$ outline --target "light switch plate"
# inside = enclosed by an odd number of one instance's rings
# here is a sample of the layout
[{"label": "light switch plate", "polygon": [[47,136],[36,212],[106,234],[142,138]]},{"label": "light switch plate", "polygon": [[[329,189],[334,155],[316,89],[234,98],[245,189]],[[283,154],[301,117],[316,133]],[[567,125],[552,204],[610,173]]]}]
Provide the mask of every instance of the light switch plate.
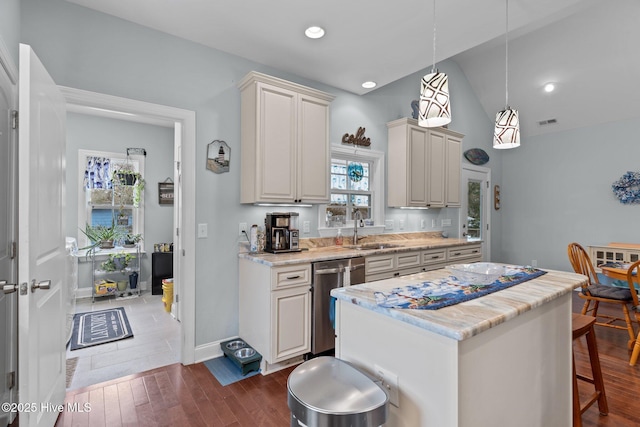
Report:
[{"label": "light switch plate", "polygon": [[382,386],[387,392],[389,396],[389,403],[399,408],[399,384],[397,375],[386,370],[377,365],[374,365],[375,372],[374,374],[376,378],[380,381]]},{"label": "light switch plate", "polygon": [[388,230],[393,230],[394,228],[394,220],[385,220],[385,229]]},{"label": "light switch plate", "polygon": [[208,228],[206,223],[201,223],[203,224],[198,224],[198,238],[207,238],[208,234]]},{"label": "light switch plate", "polygon": [[303,221],[303,233],[309,233],[310,231],[310,222],[308,221]]}]

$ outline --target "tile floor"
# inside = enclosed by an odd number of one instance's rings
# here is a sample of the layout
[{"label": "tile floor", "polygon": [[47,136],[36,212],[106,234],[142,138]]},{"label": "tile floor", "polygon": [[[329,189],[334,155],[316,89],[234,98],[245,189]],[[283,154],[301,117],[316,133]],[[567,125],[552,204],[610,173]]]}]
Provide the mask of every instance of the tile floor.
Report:
[{"label": "tile floor", "polygon": [[132,338],[72,351],[67,346],[67,358],[78,357],[77,367],[68,391],[179,362],[180,358],[180,324],[164,308],[161,295],[153,295],[148,291],[142,293],[140,297],[125,299],[116,299],[112,297],[97,298],[94,304],[90,298],[77,300],[76,312],[88,312],[113,307],[124,307],[131,327],[134,334]]}]

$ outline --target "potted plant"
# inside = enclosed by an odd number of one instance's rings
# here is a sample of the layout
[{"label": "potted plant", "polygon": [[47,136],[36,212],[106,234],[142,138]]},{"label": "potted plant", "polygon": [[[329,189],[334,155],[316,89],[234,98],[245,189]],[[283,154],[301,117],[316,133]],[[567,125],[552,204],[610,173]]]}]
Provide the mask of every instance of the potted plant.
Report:
[{"label": "potted plant", "polygon": [[[135,171],[133,165],[128,163],[125,163],[118,166],[114,171],[112,181],[114,185],[114,191],[116,191],[116,197],[120,192],[118,199],[121,200],[131,200],[134,207],[138,207],[140,202],[143,189],[145,185],[145,181],[140,173]],[[128,203],[120,203],[124,205]]]},{"label": "potted plant", "polygon": [[92,249],[98,247],[102,249],[114,248],[114,241],[122,238],[123,232],[121,228],[112,223],[111,227],[102,225],[93,226],[86,224],[85,230],[79,229],[89,240],[91,244],[81,249]]},{"label": "potted plant", "polygon": [[121,251],[121,252],[110,254],[107,260],[102,263],[101,266],[103,270],[109,272],[116,271],[120,271],[124,270],[135,257],[134,255]]},{"label": "potted plant", "polygon": [[124,247],[129,248],[135,247],[136,244],[143,239],[141,235],[142,234],[130,234],[130,233],[125,236],[124,241]]}]

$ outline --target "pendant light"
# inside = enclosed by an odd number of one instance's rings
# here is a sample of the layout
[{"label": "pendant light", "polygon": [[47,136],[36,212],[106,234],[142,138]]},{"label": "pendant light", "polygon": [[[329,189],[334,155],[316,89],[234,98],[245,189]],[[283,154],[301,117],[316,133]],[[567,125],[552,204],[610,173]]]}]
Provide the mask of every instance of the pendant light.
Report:
[{"label": "pendant light", "polygon": [[431,73],[422,77],[421,82],[421,90],[420,95],[418,125],[424,127],[437,127],[445,125],[451,122],[450,106],[450,102],[448,86],[448,76],[444,73],[440,73],[435,67],[436,53],[436,14],[435,12],[436,0],[433,0],[433,60]]},{"label": "pendant light", "polygon": [[494,133],[493,148],[498,149],[506,149],[515,148],[520,146],[520,141],[519,120],[518,111],[509,107],[508,102],[508,0],[506,0],[506,19],[505,42],[505,109],[497,113],[496,117]]}]

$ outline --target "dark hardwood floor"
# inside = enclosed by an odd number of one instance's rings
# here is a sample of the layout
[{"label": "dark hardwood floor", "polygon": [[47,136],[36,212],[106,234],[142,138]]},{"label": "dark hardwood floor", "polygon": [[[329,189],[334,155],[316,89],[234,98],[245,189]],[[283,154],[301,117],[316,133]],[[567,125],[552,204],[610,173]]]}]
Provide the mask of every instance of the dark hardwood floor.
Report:
[{"label": "dark hardwood floor", "polygon": [[[293,367],[267,376],[256,375],[223,388],[203,363],[186,366],[176,364],[85,388],[68,392],[65,402],[91,403],[91,412],[63,412],[55,426],[113,426],[124,425],[147,426],[272,426],[283,427],[290,426],[286,382]],[[582,417],[584,426],[634,427],[640,425],[640,363],[633,368],[628,365],[629,353],[626,347],[626,332],[596,326],[596,333],[609,408],[609,416],[601,416],[595,404]],[[574,344],[577,372],[589,372],[586,342],[577,340]],[[579,312],[583,302],[575,295],[574,300],[574,311]],[[582,395],[591,391],[589,384],[579,383]]]}]

